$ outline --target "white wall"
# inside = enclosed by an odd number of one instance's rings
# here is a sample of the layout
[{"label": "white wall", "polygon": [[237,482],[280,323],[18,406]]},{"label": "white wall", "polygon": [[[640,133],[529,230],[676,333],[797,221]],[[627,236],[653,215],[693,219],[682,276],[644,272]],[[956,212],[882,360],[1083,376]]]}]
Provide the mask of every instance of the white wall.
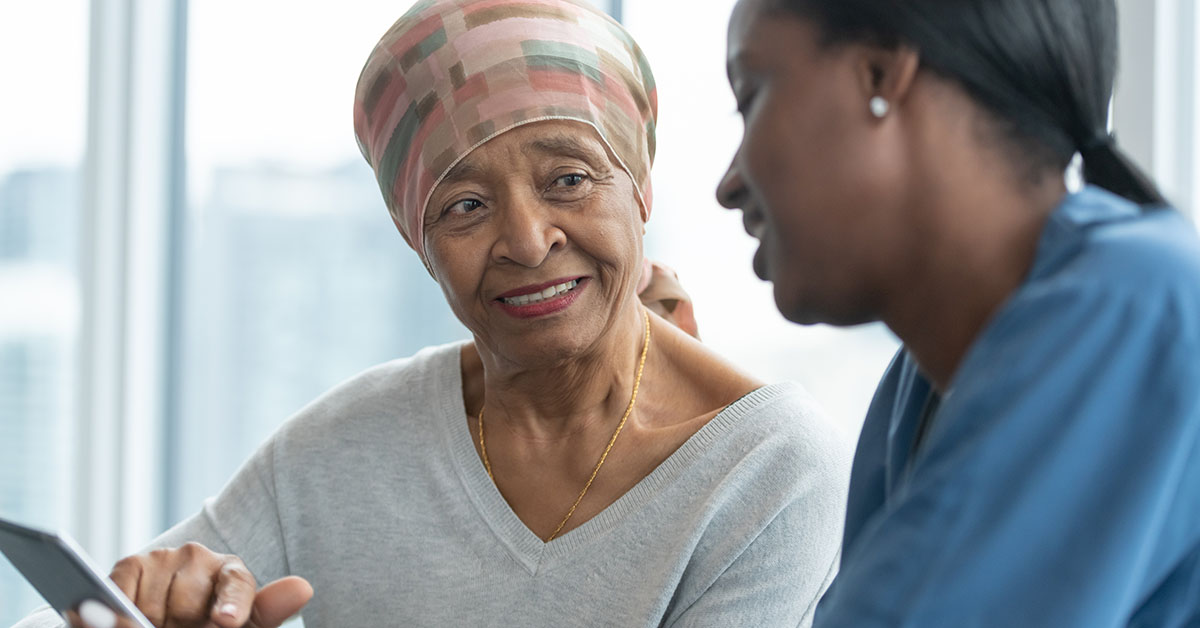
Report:
[{"label": "white wall", "polygon": [[1114,131],[1120,144],[1161,186],[1168,199],[1183,211],[1195,215],[1196,200],[1195,181],[1200,174],[1195,147],[1200,138],[1197,120],[1198,84],[1196,74],[1196,36],[1200,29],[1200,16],[1193,0],[1117,0],[1120,19],[1120,58],[1112,113]]}]

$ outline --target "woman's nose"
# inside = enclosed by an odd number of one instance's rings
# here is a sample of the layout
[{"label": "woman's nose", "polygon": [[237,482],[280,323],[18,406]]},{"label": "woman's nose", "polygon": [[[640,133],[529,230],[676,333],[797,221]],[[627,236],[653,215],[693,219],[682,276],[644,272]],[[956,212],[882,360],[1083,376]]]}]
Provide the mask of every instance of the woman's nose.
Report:
[{"label": "woman's nose", "polygon": [[554,212],[535,200],[529,199],[517,199],[508,201],[501,213],[501,222],[499,238],[493,251],[496,258],[501,261],[507,261],[531,268],[540,266],[554,249],[564,247],[566,243],[566,235],[554,219]]},{"label": "woman's nose", "polygon": [[741,176],[737,168],[737,160],[736,155],[721,180],[716,190],[717,201],[727,209],[738,209],[743,205],[747,192]]}]

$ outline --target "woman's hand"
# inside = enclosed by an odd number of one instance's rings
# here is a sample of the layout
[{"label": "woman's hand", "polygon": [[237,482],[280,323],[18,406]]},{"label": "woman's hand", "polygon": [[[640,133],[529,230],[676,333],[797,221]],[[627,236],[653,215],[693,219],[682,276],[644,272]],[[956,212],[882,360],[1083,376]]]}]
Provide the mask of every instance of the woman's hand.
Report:
[{"label": "woman's hand", "polygon": [[[294,576],[282,578],[259,589],[254,577],[237,556],[216,553],[197,543],[189,543],[179,548],[154,550],[125,558],[116,564],[109,577],[153,624],[161,628],[191,626],[230,628],[275,628],[300,610],[312,596],[312,588],[306,580]],[[134,628],[127,620],[107,621],[102,616],[95,620],[83,611],[84,620],[75,613],[67,614],[71,626],[89,628]],[[107,608],[89,608],[99,616]]]},{"label": "woman's hand", "polygon": [[699,338],[698,329],[690,296],[683,288],[675,271],[662,264],[644,258],[642,275],[637,288],[639,299],[645,307],[695,338]]}]

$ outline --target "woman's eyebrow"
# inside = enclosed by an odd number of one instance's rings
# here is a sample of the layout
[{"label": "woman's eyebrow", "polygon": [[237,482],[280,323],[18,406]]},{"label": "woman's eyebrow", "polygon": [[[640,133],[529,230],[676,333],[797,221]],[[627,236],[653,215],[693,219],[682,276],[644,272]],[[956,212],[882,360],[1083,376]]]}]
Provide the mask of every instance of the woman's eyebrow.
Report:
[{"label": "woman's eyebrow", "polygon": [[482,176],[483,170],[468,159],[464,159],[454,166],[443,178],[440,183],[445,184],[454,183]]},{"label": "woman's eyebrow", "polygon": [[607,155],[599,152],[591,145],[571,135],[565,134],[556,134],[530,140],[526,145],[527,149],[538,152],[554,155],[574,157],[583,161],[594,167],[601,167],[607,160]]}]

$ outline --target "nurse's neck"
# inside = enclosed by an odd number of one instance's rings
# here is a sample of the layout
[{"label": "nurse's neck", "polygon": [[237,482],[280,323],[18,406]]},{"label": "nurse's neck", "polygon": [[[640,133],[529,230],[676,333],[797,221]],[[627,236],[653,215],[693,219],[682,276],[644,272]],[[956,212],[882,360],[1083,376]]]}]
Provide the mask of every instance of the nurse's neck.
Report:
[{"label": "nurse's neck", "polygon": [[1046,220],[1067,193],[1061,175],[1042,177],[1040,182],[1023,181],[1023,186],[993,171],[982,176],[954,178],[955,184],[938,189],[926,202],[926,218],[934,216],[934,224],[923,250],[889,295],[882,319],[906,345],[924,374],[943,395],[953,387],[955,375],[976,340],[1029,274]]}]

